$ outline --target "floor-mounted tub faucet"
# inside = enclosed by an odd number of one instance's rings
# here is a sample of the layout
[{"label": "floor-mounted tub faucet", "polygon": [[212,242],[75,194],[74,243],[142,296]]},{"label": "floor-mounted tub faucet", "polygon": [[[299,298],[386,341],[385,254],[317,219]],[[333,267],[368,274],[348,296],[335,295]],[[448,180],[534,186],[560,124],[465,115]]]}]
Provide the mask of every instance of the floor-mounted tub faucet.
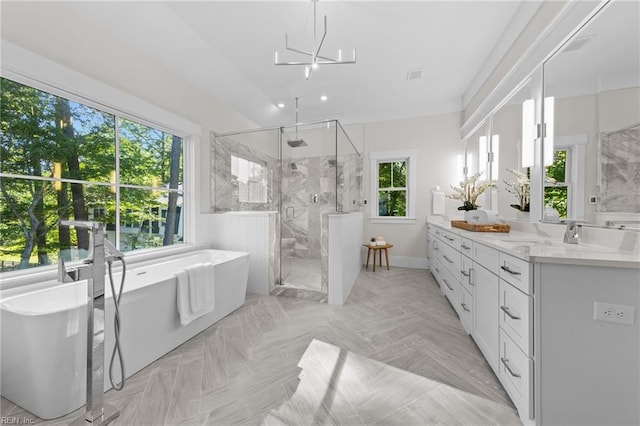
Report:
[{"label": "floor-mounted tub faucet", "polygon": [[[104,262],[112,262],[117,259],[123,261],[124,255],[113,246],[105,237],[105,225],[97,222],[73,221],[61,220],[59,225],[80,228],[88,228],[90,233],[91,250],[87,259],[80,266],[66,267],[63,258],[59,257],[58,280],[62,282],[74,282],[88,280],[87,323],[87,361],[86,370],[87,378],[86,382],[87,388],[85,412],[84,416],[78,419],[77,424],[90,425],[106,425],[115,419],[120,413],[117,409],[103,401],[104,391],[104,339],[105,299],[104,295],[106,270]],[[124,386],[124,367],[120,356],[122,378]],[[116,335],[119,328],[119,319],[115,319],[117,324]],[[116,336],[116,344],[119,349],[119,336]],[[114,302],[118,301],[114,292],[113,296]]]},{"label": "floor-mounted tub faucet", "polygon": [[577,244],[580,236],[581,226],[574,221],[568,221],[566,229],[564,236],[564,243],[573,244]]}]

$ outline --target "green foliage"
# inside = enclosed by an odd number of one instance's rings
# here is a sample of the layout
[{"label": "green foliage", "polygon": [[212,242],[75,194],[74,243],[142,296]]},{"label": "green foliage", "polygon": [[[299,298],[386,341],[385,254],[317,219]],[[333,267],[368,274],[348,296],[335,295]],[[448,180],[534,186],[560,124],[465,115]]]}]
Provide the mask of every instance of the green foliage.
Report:
[{"label": "green foliage", "polygon": [[558,211],[560,218],[567,218],[567,211],[568,189],[563,183],[566,181],[566,168],[567,152],[564,150],[555,150],[553,163],[546,168],[546,182],[552,182],[551,184],[545,183],[544,200],[545,206],[549,205]]},{"label": "green foliage", "polygon": [[[60,217],[84,220],[96,211],[105,213],[92,218],[107,223],[111,230],[116,229],[116,196],[112,185],[116,166],[116,116],[89,107],[0,77],[0,173],[30,177],[41,177],[47,180],[0,177],[0,215],[2,219],[0,227],[0,260],[22,258],[23,262],[34,263],[33,253],[47,253],[48,258],[56,258],[59,250],[75,244],[77,235],[73,231],[64,241],[57,224]],[[172,136],[156,129],[124,119],[119,119],[120,171],[120,183],[161,189],[169,186]],[[135,224],[141,231],[131,245],[138,248],[162,245],[162,236],[142,235],[142,224],[159,221],[158,212],[166,206],[166,199],[160,200],[160,192],[148,189],[121,188],[119,192],[122,220]],[[87,183],[81,184],[52,181],[54,177],[79,180]],[[172,181],[182,182],[182,155],[179,156],[178,180]],[[60,175],[54,176],[54,169],[59,170]],[[43,262],[39,255],[37,262]]]},{"label": "green foliage", "polygon": [[378,200],[379,204],[378,206],[379,216],[406,216],[406,190],[387,190],[387,191],[378,191]]},{"label": "green foliage", "polygon": [[380,189],[389,188],[406,188],[407,176],[407,165],[406,161],[398,161],[394,162],[384,162],[378,163],[379,170],[378,171],[378,186]]},{"label": "green foliage", "polygon": [[379,216],[406,216],[407,190],[406,192],[407,178],[407,161],[396,161],[394,162],[382,162],[378,163],[378,208]]}]

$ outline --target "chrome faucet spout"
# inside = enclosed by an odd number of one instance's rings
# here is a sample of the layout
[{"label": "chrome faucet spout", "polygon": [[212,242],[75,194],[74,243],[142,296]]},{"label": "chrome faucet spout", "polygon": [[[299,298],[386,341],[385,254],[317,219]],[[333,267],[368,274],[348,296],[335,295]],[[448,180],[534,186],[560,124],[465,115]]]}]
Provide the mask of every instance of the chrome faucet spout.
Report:
[{"label": "chrome faucet spout", "polygon": [[580,236],[581,226],[574,221],[567,222],[567,227],[564,236],[564,243],[571,244],[577,244]]}]

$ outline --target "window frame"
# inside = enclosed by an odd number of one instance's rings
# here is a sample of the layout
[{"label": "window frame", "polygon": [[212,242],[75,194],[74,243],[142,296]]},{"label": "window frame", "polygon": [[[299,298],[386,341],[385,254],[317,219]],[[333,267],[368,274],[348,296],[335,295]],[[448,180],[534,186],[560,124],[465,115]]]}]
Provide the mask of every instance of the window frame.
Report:
[{"label": "window frame", "polygon": [[[370,210],[369,219],[370,223],[398,223],[411,224],[416,223],[415,210],[416,173],[417,163],[417,150],[391,150],[389,151],[379,151],[370,153]],[[379,185],[379,163],[390,163],[400,161],[406,161],[407,167],[407,178],[406,187],[407,201],[406,216],[379,216],[378,212],[379,200],[378,195],[380,190]]]},{"label": "window frame", "polygon": [[[200,150],[201,126],[182,117],[95,79],[47,59],[3,40],[2,44],[3,60],[0,66],[0,76],[45,92],[77,102],[98,110],[181,137],[183,142],[183,186],[181,190],[183,201],[183,244],[136,250],[128,253],[128,257],[133,261],[144,260],[184,251],[198,241],[195,230],[200,204],[196,191],[198,187],[196,178],[198,161]],[[12,282],[7,278],[19,276],[26,279],[50,273],[56,266],[43,266],[41,267],[2,273],[3,279],[0,289],[10,288],[22,283],[22,279]],[[119,185],[124,188],[129,185]]]},{"label": "window frame", "polygon": [[[565,182],[561,182],[561,185],[553,185],[543,182],[543,200],[544,198],[544,188],[555,186],[563,186],[567,187],[567,220],[585,220],[585,208],[586,192],[585,188],[586,174],[585,170],[586,158],[586,146],[588,142],[588,136],[585,134],[574,134],[576,135],[555,136],[554,151],[562,150],[567,152],[567,156],[565,166]],[[546,176],[546,165],[545,167],[545,178]]]}]

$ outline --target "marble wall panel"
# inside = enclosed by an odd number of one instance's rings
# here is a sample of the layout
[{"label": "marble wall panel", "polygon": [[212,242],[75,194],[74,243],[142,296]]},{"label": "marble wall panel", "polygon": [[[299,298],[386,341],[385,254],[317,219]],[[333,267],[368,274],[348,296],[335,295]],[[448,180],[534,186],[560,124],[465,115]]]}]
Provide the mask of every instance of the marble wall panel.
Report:
[{"label": "marble wall panel", "polygon": [[601,181],[601,202],[599,206],[599,211],[610,212],[623,212],[640,213],[640,126],[623,131],[601,135],[600,145]]},{"label": "marble wall panel", "polygon": [[[279,202],[279,179],[280,171],[278,159],[243,144],[231,137],[217,137],[211,143],[211,163],[212,212],[239,211],[269,211],[278,210]],[[241,202],[239,198],[239,184],[231,169],[231,160],[232,156],[240,157],[259,164],[263,164],[266,168],[267,192],[267,199],[265,203]]]}]

